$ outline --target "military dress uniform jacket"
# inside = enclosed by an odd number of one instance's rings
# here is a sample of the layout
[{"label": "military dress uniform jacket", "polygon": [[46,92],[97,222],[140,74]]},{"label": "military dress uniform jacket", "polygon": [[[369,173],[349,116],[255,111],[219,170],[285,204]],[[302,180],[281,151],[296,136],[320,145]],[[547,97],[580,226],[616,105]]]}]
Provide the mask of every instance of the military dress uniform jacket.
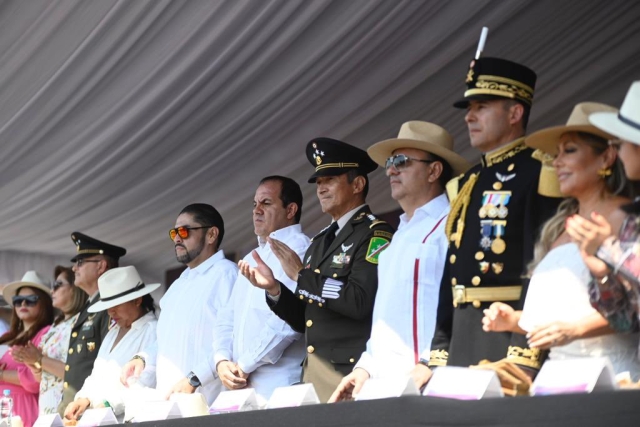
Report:
[{"label": "military dress uniform jacket", "polygon": [[[482,331],[483,310],[496,301],[507,303],[517,310],[522,309],[528,282],[526,278],[527,264],[532,260],[534,244],[545,221],[555,213],[560,199],[542,196],[538,191],[547,184],[541,181],[542,159],[539,153],[525,146],[523,139],[518,139],[496,152],[483,156],[481,163],[468,171],[459,181],[447,226],[450,241],[441,286],[435,334],[432,342],[429,366],[466,366],[473,365],[484,359],[496,361],[507,357],[518,364],[538,370],[545,355],[538,350],[529,349],[524,335]],[[450,182],[447,190],[452,190]]]},{"label": "military dress uniform jacket", "polygon": [[[268,303],[275,314],[288,323],[294,330],[305,333],[307,353],[328,361],[341,376],[349,374],[365,348],[371,332],[372,313],[378,284],[377,269],[378,255],[389,245],[394,229],[385,222],[377,219],[372,215],[368,206],[363,206],[340,231],[324,254],[323,249],[327,228],[315,236],[303,259],[303,270],[299,273],[296,291],[292,292],[285,286],[281,286],[281,294],[277,303],[267,298]],[[307,367],[305,362],[305,376]]]},{"label": "military dress uniform jacket", "polygon": [[[88,313],[87,310],[92,304],[87,303],[83,309],[79,314],[74,326],[72,327],[65,370],[65,374],[63,386],[63,399],[58,409],[62,414],[67,405],[74,400],[75,395],[82,387],[86,378],[91,374],[98,351],[104,339],[108,332],[110,320],[106,310],[96,313]],[[100,300],[99,294],[94,299],[94,303]]]}]

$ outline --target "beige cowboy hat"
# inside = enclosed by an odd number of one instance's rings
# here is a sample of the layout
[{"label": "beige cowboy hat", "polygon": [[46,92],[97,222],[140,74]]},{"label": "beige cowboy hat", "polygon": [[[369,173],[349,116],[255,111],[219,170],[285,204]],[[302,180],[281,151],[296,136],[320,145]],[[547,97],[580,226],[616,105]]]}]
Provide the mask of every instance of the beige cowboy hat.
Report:
[{"label": "beige cowboy hat", "polygon": [[159,283],[147,285],[143,282],[134,266],[127,266],[108,270],[98,278],[98,284],[100,295],[100,300],[89,307],[87,311],[91,313],[100,312],[132,300],[150,293],[157,289],[160,285]]},{"label": "beige cowboy hat", "polygon": [[558,146],[560,138],[565,132],[585,132],[599,136],[608,140],[612,138],[610,134],[599,129],[589,122],[589,116],[594,113],[601,112],[617,112],[617,109],[605,104],[593,102],[584,102],[576,105],[573,110],[565,126],[557,126],[543,129],[532,134],[525,138],[526,145],[543,151],[555,156],[558,152]]},{"label": "beige cowboy hat", "polygon": [[10,283],[5,286],[2,291],[3,297],[8,304],[12,304],[12,299],[20,288],[25,287],[37,288],[50,295],[51,294],[51,290],[48,284],[48,281],[35,271],[27,271],[20,281]]},{"label": "beige cowboy hat", "polygon": [[409,121],[402,125],[397,138],[389,139],[379,142],[371,146],[367,151],[369,157],[382,167],[395,150],[402,148],[412,148],[425,151],[438,156],[445,160],[449,164],[453,170],[454,175],[458,175],[465,172],[469,169],[470,165],[464,158],[453,151],[453,139],[449,133],[441,127],[432,123],[421,121]]},{"label": "beige cowboy hat", "polygon": [[611,112],[601,112],[595,113],[589,116],[589,121],[598,128],[610,133],[624,140],[640,145],[640,81],[634,81],[630,87],[624,100],[619,113]]}]

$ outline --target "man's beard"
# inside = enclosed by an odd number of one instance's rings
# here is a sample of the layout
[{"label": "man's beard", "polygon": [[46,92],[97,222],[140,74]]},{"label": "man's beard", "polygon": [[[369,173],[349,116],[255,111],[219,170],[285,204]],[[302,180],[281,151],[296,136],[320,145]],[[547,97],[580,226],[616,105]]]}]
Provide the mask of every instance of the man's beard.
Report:
[{"label": "man's beard", "polygon": [[[200,255],[200,254],[204,248],[206,239],[206,235],[203,235],[199,245],[190,251],[188,250],[181,255],[176,254],[177,261],[183,264],[187,264]],[[180,245],[181,246],[186,250],[186,246]]]}]

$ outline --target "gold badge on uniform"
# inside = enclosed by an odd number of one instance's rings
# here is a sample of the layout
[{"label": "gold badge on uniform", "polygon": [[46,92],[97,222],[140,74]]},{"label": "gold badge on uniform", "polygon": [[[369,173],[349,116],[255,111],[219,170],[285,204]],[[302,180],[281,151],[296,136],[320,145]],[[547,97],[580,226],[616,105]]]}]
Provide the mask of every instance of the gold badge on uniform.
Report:
[{"label": "gold badge on uniform", "polygon": [[88,341],[87,346],[88,351],[93,352],[95,350],[96,346],[95,342],[89,342]]},{"label": "gold badge on uniform", "polygon": [[78,354],[79,353],[82,351],[82,344],[77,344],[76,350]]},{"label": "gold badge on uniform", "polygon": [[492,269],[495,274],[499,274],[503,271],[504,265],[503,263],[492,263],[491,266]]}]

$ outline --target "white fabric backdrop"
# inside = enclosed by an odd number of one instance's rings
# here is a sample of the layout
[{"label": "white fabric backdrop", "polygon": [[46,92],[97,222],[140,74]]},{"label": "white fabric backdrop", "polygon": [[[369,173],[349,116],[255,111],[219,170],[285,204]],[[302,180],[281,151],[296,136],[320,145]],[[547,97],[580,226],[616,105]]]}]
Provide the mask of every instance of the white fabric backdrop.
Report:
[{"label": "white fabric backdrop", "polygon": [[[455,136],[457,151],[474,162],[479,157],[468,145],[462,113],[450,106],[464,91],[464,78],[482,25],[491,27],[485,56],[498,56],[529,64],[539,75],[530,130],[564,122],[576,101],[593,100],[619,105],[631,81],[640,78],[640,2],[624,0],[444,1],[353,0],[347,1],[304,0],[152,1],[26,1],[17,0],[0,2],[0,251],[33,252],[68,259],[74,250],[69,235],[74,229],[128,248],[124,263],[137,265],[147,281],[161,280],[165,269],[177,265],[167,233],[181,207],[192,202],[210,202],[220,210],[227,224],[223,248],[243,254],[255,244],[251,222],[252,197],[259,178],[274,173],[291,176],[301,184],[305,197],[303,226],[311,236],[329,221],[319,210],[314,187],[305,182],[312,169],[303,155],[305,143],[316,136],[330,136],[364,147],[395,134],[404,120],[421,119],[440,123]],[[371,206],[378,212],[396,209],[382,170],[372,174]],[[33,259],[5,255],[0,266],[0,280],[14,280]],[[44,274],[51,270],[52,258],[37,264]]]}]

